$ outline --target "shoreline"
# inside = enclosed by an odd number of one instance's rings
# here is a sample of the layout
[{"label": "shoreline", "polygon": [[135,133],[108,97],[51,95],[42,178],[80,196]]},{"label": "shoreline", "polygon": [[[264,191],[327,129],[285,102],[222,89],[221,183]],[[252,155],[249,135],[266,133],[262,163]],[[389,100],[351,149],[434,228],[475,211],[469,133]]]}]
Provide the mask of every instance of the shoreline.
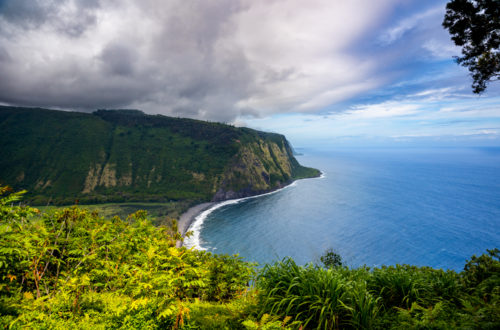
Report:
[{"label": "shoreline", "polygon": [[[196,205],[190,208],[184,213],[180,217],[178,221],[178,230],[181,234],[184,239],[185,234],[188,230],[196,221],[199,216],[204,212],[208,210],[212,211],[216,209],[225,205],[230,204],[238,203],[244,200],[256,198],[276,193],[284,189],[294,186],[298,181],[307,179],[311,179],[324,178],[325,176],[324,172],[320,171],[320,175],[316,177],[307,178],[303,178],[297,179],[280,188],[259,194],[245,197],[230,199],[224,201],[214,202],[207,202]],[[179,247],[183,246],[183,242],[178,241],[176,246]]]},{"label": "shoreline", "polygon": [[[189,228],[192,224],[197,216],[204,211],[216,204],[215,202],[205,202],[191,207],[179,217],[178,222],[178,232],[184,237]],[[176,245],[177,247],[181,247],[183,245],[181,241],[178,241]]]}]

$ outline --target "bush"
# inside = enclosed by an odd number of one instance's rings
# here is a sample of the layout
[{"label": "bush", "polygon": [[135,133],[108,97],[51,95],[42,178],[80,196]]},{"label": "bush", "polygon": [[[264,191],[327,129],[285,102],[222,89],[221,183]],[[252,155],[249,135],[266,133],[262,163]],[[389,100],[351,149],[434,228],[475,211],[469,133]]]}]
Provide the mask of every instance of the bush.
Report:
[{"label": "bush", "polygon": [[324,254],[320,257],[320,260],[326,268],[336,267],[340,267],[343,265],[341,256],[335,252],[334,251],[334,250],[330,248],[330,249],[326,250]]},{"label": "bush", "polygon": [[[185,305],[195,299],[223,301],[232,299],[245,291],[253,275],[253,267],[235,256],[221,256],[184,248],[175,248],[176,241],[182,239],[175,228],[152,226],[145,211],[139,211],[129,216],[125,221],[117,217],[107,219],[99,216],[98,212],[90,212],[75,206],[35,216],[36,210],[27,207],[10,205],[21,198],[22,192],[0,198],[0,309],[1,313],[0,324],[6,326],[12,324],[21,327],[92,327],[98,325],[107,327],[148,328],[163,326],[181,327],[189,316]],[[89,315],[93,315],[93,321],[88,320]]]},{"label": "bush", "polygon": [[300,321],[305,327],[316,328],[327,328],[338,327],[340,321],[347,312],[342,303],[347,294],[348,284],[345,279],[332,269],[327,270],[309,265],[305,267],[299,267],[291,258],[287,258],[272,265],[266,265],[258,278],[257,286],[260,294],[261,315],[268,313],[282,317],[291,316],[294,321]]}]

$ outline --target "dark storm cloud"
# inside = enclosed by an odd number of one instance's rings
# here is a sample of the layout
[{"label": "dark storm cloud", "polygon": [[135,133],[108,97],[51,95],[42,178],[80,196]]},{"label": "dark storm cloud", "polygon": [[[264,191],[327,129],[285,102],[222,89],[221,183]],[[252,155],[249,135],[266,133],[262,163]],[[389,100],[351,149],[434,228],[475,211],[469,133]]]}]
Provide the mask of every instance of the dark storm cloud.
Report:
[{"label": "dark storm cloud", "polygon": [[0,46],[0,63],[7,63],[12,60],[11,56],[5,48]]},{"label": "dark storm cloud", "polygon": [[186,5],[179,3],[175,6],[165,6],[160,10],[152,5],[151,1],[142,3],[141,8],[147,16],[156,15],[164,22],[160,27],[157,35],[152,38],[150,59],[163,68],[151,84],[156,87],[163,84],[165,87],[158,92],[147,96],[148,108],[155,107],[158,112],[163,108],[168,108],[172,114],[216,120],[230,120],[239,114],[234,104],[252,92],[253,73],[245,56],[240,49],[235,46],[230,38],[234,28],[231,21],[232,16],[245,8],[236,1],[226,0],[217,2],[193,1]]},{"label": "dark storm cloud", "polygon": [[103,71],[111,75],[118,75],[129,76],[133,74],[134,70],[134,66],[136,55],[133,49],[128,47],[124,45],[114,44],[110,44],[104,48],[100,57],[103,67]]},{"label": "dark storm cloud", "polygon": [[4,0],[0,2],[0,15],[7,21],[12,24],[20,26],[27,30],[39,28],[49,22],[54,29],[61,33],[76,37],[82,34],[88,27],[96,22],[96,10],[100,7],[99,0],[86,0],[82,1],[62,0]]},{"label": "dark storm cloud", "polygon": [[21,25],[25,28],[36,28],[45,22],[54,10],[55,3],[49,1],[44,3],[34,0],[20,0],[16,1],[2,0],[0,3],[0,12],[2,17],[12,23]]},{"label": "dark storm cloud", "polygon": [[[360,0],[332,4],[331,0],[315,0],[310,3],[300,0],[278,1],[256,0],[163,0],[5,0],[0,2],[0,102],[18,105],[56,107],[91,111],[97,108],[130,107],[150,112],[230,122],[239,117],[261,117],[272,113],[316,111],[334,102],[351,97],[376,86],[378,82],[372,78],[377,62],[369,57],[362,58],[356,54],[345,55],[346,48],[352,44],[368,29],[372,28],[396,0],[380,0],[368,2]],[[344,17],[356,18],[345,22]]]},{"label": "dark storm cloud", "polygon": [[[63,107],[92,110],[96,108],[109,107],[138,106],[147,111],[217,120],[229,120],[239,114],[235,110],[235,103],[248,95],[252,88],[253,75],[244,54],[225,38],[232,33],[231,16],[244,8],[237,1],[229,0],[208,3],[204,1],[175,1],[107,2],[105,6],[96,1],[5,1],[1,3],[0,26],[0,75],[5,78],[0,81],[0,101],[19,105]],[[8,49],[13,50],[14,58],[9,54]]]}]

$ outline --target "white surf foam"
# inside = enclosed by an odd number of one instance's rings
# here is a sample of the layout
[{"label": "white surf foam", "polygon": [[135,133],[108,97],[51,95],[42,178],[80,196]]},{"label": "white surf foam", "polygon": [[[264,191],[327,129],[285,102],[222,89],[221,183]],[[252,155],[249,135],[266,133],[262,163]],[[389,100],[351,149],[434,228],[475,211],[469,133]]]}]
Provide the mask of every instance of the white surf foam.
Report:
[{"label": "white surf foam", "polygon": [[189,248],[193,247],[199,250],[207,250],[202,246],[204,243],[200,237],[200,232],[203,227],[203,223],[210,213],[224,206],[229,205],[236,204],[246,200],[253,199],[277,193],[285,189],[296,186],[298,179],[290,184],[282,188],[266,193],[253,196],[236,199],[228,200],[219,203],[204,211],[197,215],[192,223],[188,229],[188,231],[192,231],[193,234],[189,237],[184,239],[183,245]]}]

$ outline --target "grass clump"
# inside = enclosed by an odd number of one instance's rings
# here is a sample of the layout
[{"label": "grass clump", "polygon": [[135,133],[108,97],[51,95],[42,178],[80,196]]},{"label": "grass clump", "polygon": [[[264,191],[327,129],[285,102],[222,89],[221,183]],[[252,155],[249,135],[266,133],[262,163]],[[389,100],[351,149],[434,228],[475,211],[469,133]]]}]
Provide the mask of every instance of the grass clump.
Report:
[{"label": "grass clump", "polygon": [[460,273],[407,265],[385,266],[373,269],[365,267],[352,269],[341,266],[326,268],[311,264],[299,266],[290,258],[265,266],[257,278],[258,305],[258,315],[274,315],[282,319],[287,318],[307,329],[431,329],[467,328],[474,329],[495,329],[500,327],[500,250],[494,249],[479,257],[473,256]]}]

